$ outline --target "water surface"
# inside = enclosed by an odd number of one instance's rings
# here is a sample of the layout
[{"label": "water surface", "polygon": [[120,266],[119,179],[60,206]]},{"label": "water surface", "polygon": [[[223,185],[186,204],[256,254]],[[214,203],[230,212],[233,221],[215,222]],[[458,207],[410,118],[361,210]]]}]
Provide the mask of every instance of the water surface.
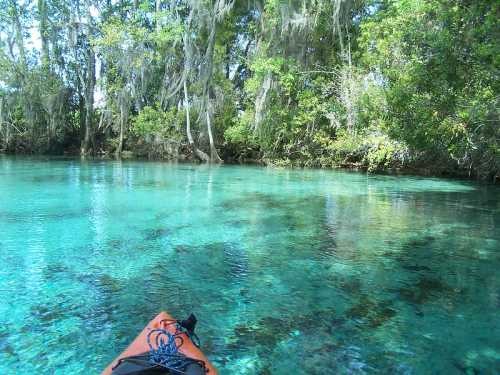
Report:
[{"label": "water surface", "polygon": [[500,188],[461,181],[413,177],[380,176],[336,171],[288,170],[232,166],[214,167],[180,164],[11,158],[0,159],[0,374],[98,374],[131,340],[160,309],[182,318],[194,311],[199,320],[198,331],[204,350],[223,374],[490,374],[500,373]]}]

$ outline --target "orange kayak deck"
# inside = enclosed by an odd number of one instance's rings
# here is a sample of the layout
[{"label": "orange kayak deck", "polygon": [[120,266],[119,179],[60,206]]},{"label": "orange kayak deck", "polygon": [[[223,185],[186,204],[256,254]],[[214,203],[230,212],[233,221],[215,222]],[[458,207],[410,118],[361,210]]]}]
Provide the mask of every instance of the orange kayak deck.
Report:
[{"label": "orange kayak deck", "polygon": [[[113,362],[108,365],[101,375],[111,375],[113,369],[121,358],[137,355],[149,351],[149,346],[147,341],[147,337],[150,331],[156,329],[164,329],[173,334],[177,333],[175,325],[165,323],[174,319],[166,312],[161,312],[150,322],[134,340]],[[203,361],[208,371],[207,374],[212,375],[217,375],[218,373],[208,359],[199,348],[195,346],[191,340],[186,334],[182,333],[183,344],[179,347],[179,351],[186,356],[195,359]]]}]

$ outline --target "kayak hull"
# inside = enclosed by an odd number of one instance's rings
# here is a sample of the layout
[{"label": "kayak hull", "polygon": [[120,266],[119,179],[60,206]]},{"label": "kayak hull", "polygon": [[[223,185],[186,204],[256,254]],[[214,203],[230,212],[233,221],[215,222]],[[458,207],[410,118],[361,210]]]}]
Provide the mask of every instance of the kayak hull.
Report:
[{"label": "kayak hull", "polygon": [[[149,346],[147,342],[147,337],[150,331],[154,329],[164,329],[173,334],[177,333],[175,325],[169,324],[165,324],[165,321],[173,321],[173,318],[167,312],[161,312],[151,321],[125,350],[111,363],[106,368],[100,375],[111,375],[113,367],[115,367],[119,360],[122,358],[138,355],[149,351]],[[179,351],[183,354],[194,359],[200,360],[204,362],[209,375],[217,375],[218,373],[208,359],[200,349],[194,345],[190,338],[186,334],[182,333],[183,344],[180,346]]]}]

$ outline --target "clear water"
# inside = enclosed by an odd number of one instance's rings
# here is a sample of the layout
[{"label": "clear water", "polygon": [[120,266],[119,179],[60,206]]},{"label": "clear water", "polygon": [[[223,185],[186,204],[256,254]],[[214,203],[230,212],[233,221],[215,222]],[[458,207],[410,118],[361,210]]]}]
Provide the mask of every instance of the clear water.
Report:
[{"label": "clear water", "polygon": [[412,177],[371,176],[337,171],[287,170],[232,166],[215,167],[142,162],[16,159],[3,157],[0,162],[0,374],[98,374],[157,312],[163,309],[180,318],[193,311],[198,316],[203,349],[224,374],[492,374],[500,372],[500,188],[459,181]]}]

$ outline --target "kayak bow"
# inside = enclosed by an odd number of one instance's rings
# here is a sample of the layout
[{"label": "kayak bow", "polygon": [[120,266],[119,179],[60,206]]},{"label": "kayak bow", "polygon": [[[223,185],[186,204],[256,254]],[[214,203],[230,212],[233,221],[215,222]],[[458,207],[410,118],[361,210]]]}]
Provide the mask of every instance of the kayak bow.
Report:
[{"label": "kayak bow", "polygon": [[[172,357],[182,360],[191,360],[192,365],[183,371],[171,371],[170,374],[197,374],[204,373],[210,375],[218,375],[217,371],[198,347],[193,342],[189,334],[185,329],[179,330],[181,324],[175,320],[167,312],[161,312],[150,322],[127,348],[103,371],[101,375],[113,375],[163,373],[168,374],[164,367],[152,361],[150,356],[151,350],[151,341],[155,342],[157,346],[162,344],[166,345],[164,340],[158,338],[158,334],[154,339],[150,337],[158,332],[162,332],[172,340],[173,349],[178,353]],[[197,320],[193,317],[194,323],[192,328]]]}]

